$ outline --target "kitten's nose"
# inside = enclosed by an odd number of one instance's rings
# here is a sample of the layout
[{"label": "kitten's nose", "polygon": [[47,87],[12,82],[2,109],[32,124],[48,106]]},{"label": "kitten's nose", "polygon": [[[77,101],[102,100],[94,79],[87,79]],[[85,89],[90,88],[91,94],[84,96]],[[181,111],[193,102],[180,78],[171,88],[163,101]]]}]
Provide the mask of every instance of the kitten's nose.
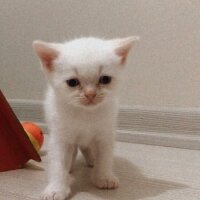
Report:
[{"label": "kitten's nose", "polygon": [[96,91],[92,88],[89,88],[85,89],[84,94],[86,98],[87,96],[87,99],[92,100],[96,97]]}]

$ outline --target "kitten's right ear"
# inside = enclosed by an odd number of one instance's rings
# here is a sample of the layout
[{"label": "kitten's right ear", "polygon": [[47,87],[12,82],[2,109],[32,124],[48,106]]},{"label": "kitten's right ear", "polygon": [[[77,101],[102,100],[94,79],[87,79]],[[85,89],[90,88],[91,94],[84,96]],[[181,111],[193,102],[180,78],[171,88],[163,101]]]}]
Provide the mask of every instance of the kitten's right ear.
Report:
[{"label": "kitten's right ear", "polygon": [[53,61],[58,57],[59,53],[58,49],[57,49],[55,44],[49,43],[48,43],[41,41],[38,40],[33,42],[33,47],[35,50],[44,68],[49,72],[53,71]]},{"label": "kitten's right ear", "polygon": [[134,42],[139,40],[141,38],[138,36],[132,36],[128,37],[120,39],[114,40],[116,48],[115,46],[115,52],[121,59],[121,63],[119,64],[123,65],[125,64],[128,54],[133,45]]}]

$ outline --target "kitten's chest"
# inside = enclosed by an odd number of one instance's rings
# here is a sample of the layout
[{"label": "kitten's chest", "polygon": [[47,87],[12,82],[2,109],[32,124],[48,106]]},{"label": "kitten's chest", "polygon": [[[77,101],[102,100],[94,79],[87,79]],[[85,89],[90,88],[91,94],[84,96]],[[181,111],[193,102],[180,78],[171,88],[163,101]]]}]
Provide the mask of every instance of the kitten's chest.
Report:
[{"label": "kitten's chest", "polygon": [[103,119],[98,118],[97,116],[93,117],[90,115],[83,115],[79,114],[79,116],[77,116],[70,120],[74,121],[70,123],[72,124],[73,122],[72,133],[73,134],[75,134],[76,138],[76,143],[83,145],[88,145],[93,138],[99,133],[100,129]]},{"label": "kitten's chest", "polygon": [[104,124],[105,124],[107,116],[103,116],[99,114],[83,113],[79,113],[77,117],[77,115],[71,120],[73,120],[76,127],[79,131],[84,132],[89,134],[91,132],[98,131],[100,127]]},{"label": "kitten's chest", "polygon": [[72,132],[75,133],[76,137],[76,142],[80,144],[86,145],[97,135],[101,135],[105,128],[108,128],[108,126],[113,126],[113,120],[111,114],[111,113],[103,111],[97,113],[79,112],[74,115],[71,115],[70,121],[68,121],[72,126]]}]

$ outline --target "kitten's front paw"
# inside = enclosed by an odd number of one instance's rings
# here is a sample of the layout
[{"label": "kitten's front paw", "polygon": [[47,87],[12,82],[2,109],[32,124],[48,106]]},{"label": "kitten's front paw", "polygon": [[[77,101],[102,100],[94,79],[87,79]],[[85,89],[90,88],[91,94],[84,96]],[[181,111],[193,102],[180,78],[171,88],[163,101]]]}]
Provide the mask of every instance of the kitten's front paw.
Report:
[{"label": "kitten's front paw", "polygon": [[107,176],[103,176],[93,177],[92,180],[93,184],[97,187],[101,189],[114,189],[119,187],[119,181],[117,177],[113,175],[109,175]]},{"label": "kitten's front paw", "polygon": [[64,189],[60,189],[54,188],[50,186],[47,186],[47,187],[44,191],[41,197],[41,200],[64,200],[68,197],[70,193],[70,189],[69,187]]}]

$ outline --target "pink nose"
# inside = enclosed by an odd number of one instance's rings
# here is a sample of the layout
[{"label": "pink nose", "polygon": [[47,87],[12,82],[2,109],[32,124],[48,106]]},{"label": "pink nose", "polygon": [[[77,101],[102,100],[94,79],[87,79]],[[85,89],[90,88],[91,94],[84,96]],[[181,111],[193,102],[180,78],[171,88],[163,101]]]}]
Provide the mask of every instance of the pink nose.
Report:
[{"label": "pink nose", "polygon": [[87,89],[84,94],[87,99],[92,100],[96,97],[96,92],[92,89]]}]

